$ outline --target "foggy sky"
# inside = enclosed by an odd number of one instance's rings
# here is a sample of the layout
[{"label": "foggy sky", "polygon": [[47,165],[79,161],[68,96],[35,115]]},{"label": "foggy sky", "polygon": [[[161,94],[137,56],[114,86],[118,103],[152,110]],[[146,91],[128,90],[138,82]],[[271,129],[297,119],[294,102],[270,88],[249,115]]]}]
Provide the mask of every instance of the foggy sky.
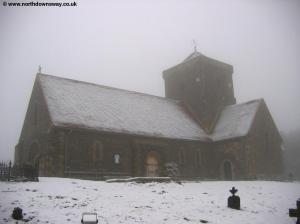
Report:
[{"label": "foggy sky", "polygon": [[17,143],[23,123],[38,66],[40,64],[44,73],[157,95],[164,96],[164,89],[162,71],[183,61],[193,50],[192,39],[198,42],[198,51],[205,55],[230,64],[234,66],[233,82],[237,103],[258,98],[264,98],[280,131],[286,132],[300,127],[300,60],[300,0],[261,0],[195,1],[188,0],[176,1],[172,0],[150,1],[143,0],[131,1],[99,1],[77,0],[78,6],[61,8],[53,7],[4,7],[1,0],[0,12],[0,160],[13,159],[14,147]]}]

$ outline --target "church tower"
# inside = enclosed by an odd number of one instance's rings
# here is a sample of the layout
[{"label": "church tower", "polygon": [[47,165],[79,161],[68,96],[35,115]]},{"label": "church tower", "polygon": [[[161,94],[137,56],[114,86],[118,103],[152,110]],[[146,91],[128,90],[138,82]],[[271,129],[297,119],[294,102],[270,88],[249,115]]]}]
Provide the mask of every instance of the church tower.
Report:
[{"label": "church tower", "polygon": [[197,119],[202,128],[208,133],[212,131],[222,109],[227,105],[235,104],[236,100],[234,96],[233,83],[232,79],[233,67],[230,65],[205,56],[196,50],[191,54],[181,63],[164,71],[163,76],[165,83],[165,94],[167,98],[179,100],[184,103],[187,108]]}]

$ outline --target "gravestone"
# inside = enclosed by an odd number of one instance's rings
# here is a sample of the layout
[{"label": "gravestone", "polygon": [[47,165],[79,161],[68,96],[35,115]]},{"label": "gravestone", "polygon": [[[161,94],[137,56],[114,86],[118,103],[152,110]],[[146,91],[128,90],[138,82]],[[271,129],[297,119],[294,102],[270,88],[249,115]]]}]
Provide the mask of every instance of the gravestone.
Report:
[{"label": "gravestone", "polygon": [[300,198],[299,198],[296,203],[297,207],[296,209],[289,209],[289,216],[292,217],[296,217],[297,219],[297,220],[296,224],[300,224]]},{"label": "gravestone", "polygon": [[22,209],[18,207],[17,207],[15,208],[14,209],[12,215],[13,218],[17,220],[21,220],[23,217]]},{"label": "gravestone", "polygon": [[239,211],[240,207],[240,197],[235,195],[235,194],[238,190],[234,187],[232,187],[232,189],[230,191],[232,194],[233,195],[228,198],[228,207],[234,209],[238,209]]},{"label": "gravestone", "polygon": [[84,212],[83,214],[82,212],[82,216],[81,223],[84,224],[97,224],[98,222],[97,213]]}]

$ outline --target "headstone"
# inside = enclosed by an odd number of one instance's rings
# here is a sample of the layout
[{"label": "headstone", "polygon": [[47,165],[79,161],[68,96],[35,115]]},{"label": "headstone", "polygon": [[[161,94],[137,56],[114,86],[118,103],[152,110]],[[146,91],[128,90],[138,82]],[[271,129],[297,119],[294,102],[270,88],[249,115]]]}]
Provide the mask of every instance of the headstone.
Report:
[{"label": "headstone", "polygon": [[235,195],[235,194],[238,190],[234,187],[232,187],[232,189],[230,191],[232,194],[233,195],[228,198],[228,207],[234,209],[238,209],[239,211],[240,207],[240,197]]},{"label": "headstone", "polygon": [[297,219],[297,220],[296,224],[300,224],[300,198],[299,198],[296,203],[297,207],[296,209],[289,209],[289,216],[292,217],[296,217]]},{"label": "headstone", "polygon": [[14,209],[12,215],[13,218],[17,220],[21,220],[23,217],[22,209],[18,207],[17,207],[15,208]]}]

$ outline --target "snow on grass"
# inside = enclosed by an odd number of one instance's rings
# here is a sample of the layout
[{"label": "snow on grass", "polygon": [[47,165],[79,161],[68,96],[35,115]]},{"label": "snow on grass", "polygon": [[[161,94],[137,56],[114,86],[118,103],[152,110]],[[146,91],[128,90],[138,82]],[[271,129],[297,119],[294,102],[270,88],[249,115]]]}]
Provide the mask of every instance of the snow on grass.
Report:
[{"label": "snow on grass", "polygon": [[[288,208],[295,208],[296,199],[300,197],[300,183],[275,182],[269,181],[222,181],[188,182],[182,184],[172,183],[148,183],[144,184],[130,183],[109,183],[103,182],[61,178],[40,178],[40,182],[27,182],[23,183],[9,182],[0,182],[0,223],[13,223],[11,216],[14,207],[21,207],[25,214],[24,219],[30,219],[29,223],[80,223],[82,212],[97,212],[99,223],[196,223],[204,222],[228,224],[239,223],[244,224],[248,223],[255,224],[263,223],[282,224],[295,223],[295,218],[288,217]],[[229,190],[233,186],[238,187],[238,194],[241,198],[241,210],[235,210],[227,208],[227,199],[230,195]]]}]

